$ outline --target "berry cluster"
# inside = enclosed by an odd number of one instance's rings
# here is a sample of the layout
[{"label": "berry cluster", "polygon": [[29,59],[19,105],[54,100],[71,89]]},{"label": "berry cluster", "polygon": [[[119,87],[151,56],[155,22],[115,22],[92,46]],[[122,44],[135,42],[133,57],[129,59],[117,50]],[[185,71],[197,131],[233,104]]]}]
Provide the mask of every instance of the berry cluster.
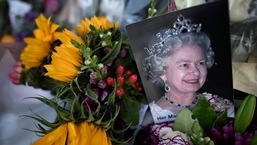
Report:
[{"label": "berry cluster", "polygon": [[116,78],[112,77],[107,77],[106,81],[107,83],[107,85],[114,86],[116,82],[116,95],[119,97],[121,97],[127,92],[124,90],[131,91],[131,88],[135,88],[138,92],[142,91],[142,87],[138,80],[138,75],[134,73],[130,70],[129,69],[125,70],[125,67],[122,65],[118,65],[116,68]]}]

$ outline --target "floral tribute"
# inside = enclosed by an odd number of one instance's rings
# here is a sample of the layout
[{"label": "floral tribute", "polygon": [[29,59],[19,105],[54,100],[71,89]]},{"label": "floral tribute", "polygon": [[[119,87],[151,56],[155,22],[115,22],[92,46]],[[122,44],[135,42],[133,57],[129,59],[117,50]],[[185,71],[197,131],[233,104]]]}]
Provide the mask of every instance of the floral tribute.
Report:
[{"label": "floral tribute", "polygon": [[139,121],[139,116],[140,104],[146,102],[146,98],[144,94],[138,73],[127,38],[122,35],[118,28],[118,24],[109,22],[105,17],[93,17],[90,19],[86,18],[82,20],[80,25],[75,28],[75,32],[60,26],[52,22],[50,17],[48,18],[41,14],[36,20],[37,27],[34,31],[34,37],[28,37],[24,39],[26,46],[21,54],[21,62],[17,67],[22,68],[19,79],[19,83],[28,85],[46,90],[50,90],[54,97],[50,99],[43,96],[35,97],[31,97],[39,100],[48,105],[56,111],[57,116],[55,121],[51,122],[43,118],[37,114],[34,116],[28,116],[38,121],[36,132],[43,136],[31,145],[52,144],[68,145],[75,144],[93,144],[97,145],[122,144],[130,140],[134,131],[133,126],[137,125]]},{"label": "floral tribute", "polygon": [[256,121],[257,117],[256,110],[256,97],[253,95],[247,95],[237,109],[236,113],[234,118],[227,117],[227,111],[217,113],[213,108],[208,101],[204,99],[200,99],[196,106],[192,111],[186,108],[179,112],[174,122],[168,122],[153,124],[151,124],[143,128],[138,134],[134,145],[174,145],[172,144],[181,145],[256,145],[257,141],[257,128]]}]

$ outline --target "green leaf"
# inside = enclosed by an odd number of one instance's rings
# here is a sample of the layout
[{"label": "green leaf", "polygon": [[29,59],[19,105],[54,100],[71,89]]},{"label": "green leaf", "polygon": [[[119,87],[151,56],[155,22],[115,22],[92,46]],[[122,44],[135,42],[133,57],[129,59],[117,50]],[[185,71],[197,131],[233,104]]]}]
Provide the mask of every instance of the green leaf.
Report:
[{"label": "green leaf", "polygon": [[178,113],[176,118],[172,127],[175,130],[177,130],[186,134],[190,136],[192,135],[192,129],[191,131],[192,126],[197,119],[193,119],[192,117],[193,113],[188,109],[186,108],[182,110]]},{"label": "green leaf", "polygon": [[227,123],[228,119],[227,114],[227,110],[225,110],[221,115],[217,117],[217,118],[213,124],[212,128],[213,127],[215,127],[215,125],[222,124],[223,124]]},{"label": "green leaf", "polygon": [[204,131],[206,131],[212,128],[212,127],[214,123],[217,118],[217,115],[214,109],[210,104],[205,98],[201,98],[195,107],[192,112],[193,112],[193,116],[198,119],[198,120]]},{"label": "green leaf", "polygon": [[115,93],[116,89],[116,81],[114,81],[114,87],[113,91],[109,94],[108,98],[108,102],[109,106],[110,104],[114,104],[115,103],[116,95],[116,91]]},{"label": "green leaf", "polygon": [[81,50],[85,49],[85,46],[82,44],[81,44],[75,40],[73,39],[72,38],[70,42],[74,45],[72,46],[74,46],[79,49]]},{"label": "green leaf", "polygon": [[124,121],[128,124],[135,125],[137,125],[139,121],[139,117],[140,103],[136,101],[136,100],[131,97],[127,95],[125,95],[121,98],[122,100],[122,101],[125,106],[126,110],[121,112],[121,116]]}]

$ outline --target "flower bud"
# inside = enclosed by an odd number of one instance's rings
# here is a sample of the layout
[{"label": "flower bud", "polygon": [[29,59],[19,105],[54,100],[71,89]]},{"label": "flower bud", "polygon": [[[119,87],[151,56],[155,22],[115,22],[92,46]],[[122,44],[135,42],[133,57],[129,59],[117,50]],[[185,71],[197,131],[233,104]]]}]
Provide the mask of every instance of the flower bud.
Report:
[{"label": "flower bud", "polygon": [[102,63],[100,63],[97,65],[98,69],[100,69],[101,70],[104,66]]},{"label": "flower bud", "polygon": [[120,53],[119,51],[119,56],[120,58],[124,58],[126,56],[127,52],[126,48],[121,48]]},{"label": "flower bud", "polygon": [[92,62],[89,60],[85,60],[84,63],[86,65],[90,65]]},{"label": "flower bud", "polygon": [[122,65],[118,65],[116,69],[116,72],[120,75],[122,75],[124,71],[125,67]]},{"label": "flower bud", "polygon": [[119,75],[117,78],[117,82],[120,84],[123,84],[125,80],[124,76],[123,75]]},{"label": "flower bud", "polygon": [[116,91],[116,95],[120,97],[122,97],[125,93],[124,89],[122,88],[117,88]]},{"label": "flower bud", "polygon": [[107,35],[111,36],[113,34],[109,31],[108,30]]},{"label": "flower bud", "polygon": [[103,90],[100,97],[100,101],[104,101],[107,97],[108,96],[108,92],[105,90]]},{"label": "flower bud", "polygon": [[92,79],[97,79],[97,74],[95,72],[91,72],[89,76],[91,80]]},{"label": "flower bud", "polygon": [[89,55],[93,54],[92,53],[92,50],[88,47],[85,49],[85,53]]},{"label": "flower bud", "polygon": [[112,86],[113,85],[115,80],[113,79],[115,78],[109,77],[108,76],[106,81],[108,85]]},{"label": "flower bud", "polygon": [[137,76],[138,75],[134,74],[129,77],[129,81],[133,84],[137,82]]},{"label": "flower bud", "polygon": [[102,52],[106,54],[109,53],[111,49],[109,48],[111,47],[103,47],[102,51],[104,51]]},{"label": "flower bud", "polygon": [[107,66],[103,66],[101,69],[101,73],[105,75],[106,74],[108,73],[108,67]]},{"label": "flower bud", "polygon": [[101,46],[105,47],[103,46],[107,46],[107,44],[104,40],[101,45]]},{"label": "flower bud", "polygon": [[98,85],[99,88],[105,88],[106,86],[106,82],[104,80],[100,80],[97,85]]},{"label": "flower bud", "polygon": [[94,56],[93,54],[92,59],[94,62],[98,62],[98,58],[95,54]]}]

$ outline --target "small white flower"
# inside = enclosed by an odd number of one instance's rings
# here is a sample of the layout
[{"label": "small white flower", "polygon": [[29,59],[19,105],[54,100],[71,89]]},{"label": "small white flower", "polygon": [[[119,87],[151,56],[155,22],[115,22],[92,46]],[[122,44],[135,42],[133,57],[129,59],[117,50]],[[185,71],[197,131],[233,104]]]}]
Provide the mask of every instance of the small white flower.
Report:
[{"label": "small white flower", "polygon": [[111,36],[113,34],[109,31],[108,30],[107,35]]},{"label": "small white flower", "polygon": [[101,63],[100,63],[97,65],[99,69],[101,69],[105,66]]},{"label": "small white flower", "polygon": [[101,45],[104,47],[105,46],[107,46],[107,44],[104,40]]},{"label": "small white flower", "polygon": [[101,39],[104,35],[102,34],[101,34],[99,35]]},{"label": "small white flower", "polygon": [[91,61],[90,60],[86,60],[85,59],[84,64],[87,65],[91,64]]}]

